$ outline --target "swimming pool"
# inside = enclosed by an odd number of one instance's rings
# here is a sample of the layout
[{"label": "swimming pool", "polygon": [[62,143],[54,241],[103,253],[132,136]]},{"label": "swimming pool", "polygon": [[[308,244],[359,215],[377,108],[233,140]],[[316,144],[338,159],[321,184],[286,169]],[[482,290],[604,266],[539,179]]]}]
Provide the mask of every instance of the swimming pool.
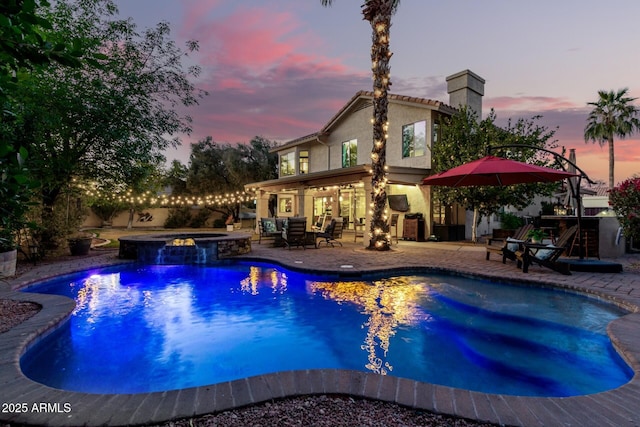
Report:
[{"label": "swimming pool", "polygon": [[306,369],[337,368],[381,373],[488,393],[537,396],[565,396],[594,393],[616,387],[631,380],[632,370],[618,357],[605,332],[608,323],[626,313],[614,306],[584,296],[542,288],[511,286],[447,275],[412,275],[374,276],[363,280],[345,280],[291,271],[265,263],[242,262],[214,267],[170,266],[126,266],[70,276],[33,287],[30,291],[66,295],[75,299],[77,307],[68,323],[30,349],[21,359],[22,371],[31,379],[59,389],[100,393],[132,393],[170,390],[222,382],[270,372]]}]

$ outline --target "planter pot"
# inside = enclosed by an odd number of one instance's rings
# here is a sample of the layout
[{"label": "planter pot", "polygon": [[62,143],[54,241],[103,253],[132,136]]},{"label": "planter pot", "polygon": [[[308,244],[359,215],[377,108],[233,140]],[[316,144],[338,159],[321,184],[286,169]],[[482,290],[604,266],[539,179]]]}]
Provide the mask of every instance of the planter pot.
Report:
[{"label": "planter pot", "polygon": [[234,231],[234,226],[233,224],[230,224],[226,225],[226,227],[227,231],[232,232],[230,231]]},{"label": "planter pot", "polygon": [[17,255],[17,250],[11,250],[13,251],[4,252],[0,253],[0,277],[9,277],[14,276],[16,271]]},{"label": "planter pot", "polygon": [[87,238],[68,239],[69,248],[72,255],[76,256],[83,255],[87,255],[91,247],[92,240],[91,236]]}]

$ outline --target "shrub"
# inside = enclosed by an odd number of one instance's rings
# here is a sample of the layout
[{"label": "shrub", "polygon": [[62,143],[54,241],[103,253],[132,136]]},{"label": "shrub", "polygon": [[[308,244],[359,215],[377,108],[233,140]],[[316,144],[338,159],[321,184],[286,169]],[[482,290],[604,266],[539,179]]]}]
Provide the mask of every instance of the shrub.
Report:
[{"label": "shrub", "polygon": [[196,215],[192,217],[189,223],[189,226],[193,228],[200,228],[205,226],[208,219],[210,215],[210,211],[209,210],[205,208],[198,211]]},{"label": "shrub", "polygon": [[191,221],[191,207],[181,207],[170,210],[169,214],[165,222],[164,227],[167,228],[180,228],[187,227]]},{"label": "shrub", "polygon": [[500,224],[503,229],[516,229],[521,226],[522,226],[524,221],[519,217],[512,213],[506,212],[501,212],[499,215]]},{"label": "shrub", "polygon": [[640,177],[635,177],[624,181],[616,187],[609,191],[609,203],[614,211],[617,215],[623,229],[624,235],[628,238],[632,238],[636,241],[640,241]]}]

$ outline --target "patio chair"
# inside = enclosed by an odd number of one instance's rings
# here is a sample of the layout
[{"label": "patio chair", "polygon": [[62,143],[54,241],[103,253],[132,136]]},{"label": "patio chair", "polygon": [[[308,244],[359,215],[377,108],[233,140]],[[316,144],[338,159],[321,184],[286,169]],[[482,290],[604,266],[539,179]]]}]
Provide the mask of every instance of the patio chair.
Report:
[{"label": "patio chair", "polygon": [[276,234],[280,234],[283,232],[277,230],[276,222],[274,218],[260,218],[259,223],[258,221],[259,227],[259,244],[261,244],[262,239],[264,238],[275,239]]},{"label": "patio chair", "polygon": [[506,263],[506,259],[515,260],[515,253],[519,248],[519,243],[526,241],[526,237],[529,230],[533,229],[533,224],[527,224],[514,231],[513,236],[506,238],[491,238],[487,239],[486,250],[486,260],[490,260],[491,252],[503,258],[503,263]]},{"label": "patio chair", "polygon": [[558,262],[558,258],[565,252],[569,242],[576,232],[578,227],[574,225],[562,233],[556,241],[555,245],[551,244],[549,245],[528,243],[524,242],[522,250],[516,251],[517,265],[522,268],[523,273],[527,273],[529,265],[534,263],[551,269],[565,275],[571,275],[569,264]]},{"label": "patio chair", "polygon": [[[334,243],[339,244],[342,248],[342,243],[337,240],[342,238],[343,224],[343,218],[336,218],[331,220],[331,222],[324,232],[316,234],[316,245],[318,248],[320,244],[324,242],[327,246],[330,245],[334,248]],[[317,240],[321,241],[319,242]]]},{"label": "patio chair", "polygon": [[356,242],[357,238],[360,237],[364,238],[365,222],[365,218],[359,218],[358,220],[354,220],[354,242]]},{"label": "patio chair", "polygon": [[317,222],[313,225],[312,225],[311,229],[316,232],[324,232],[327,226],[329,225],[329,221],[331,220],[331,216],[329,215],[325,215],[320,218],[319,216]]},{"label": "patio chair", "polygon": [[307,243],[308,244],[307,238],[306,224],[307,218],[305,217],[292,217],[288,219],[286,228],[282,235],[283,241],[286,248],[291,249],[291,247],[295,245],[297,247],[302,246],[304,250]]}]

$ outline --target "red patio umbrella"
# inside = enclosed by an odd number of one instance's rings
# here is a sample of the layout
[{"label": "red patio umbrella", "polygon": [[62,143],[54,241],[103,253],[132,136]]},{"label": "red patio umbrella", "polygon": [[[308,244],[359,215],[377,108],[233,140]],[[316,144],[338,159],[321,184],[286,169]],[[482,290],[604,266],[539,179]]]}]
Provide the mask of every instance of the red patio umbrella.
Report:
[{"label": "red patio umbrella", "polygon": [[426,185],[435,185],[455,187],[470,186],[495,186],[541,182],[553,182],[577,176],[575,173],[538,166],[500,157],[488,156],[482,158],[425,178],[421,182]]}]

